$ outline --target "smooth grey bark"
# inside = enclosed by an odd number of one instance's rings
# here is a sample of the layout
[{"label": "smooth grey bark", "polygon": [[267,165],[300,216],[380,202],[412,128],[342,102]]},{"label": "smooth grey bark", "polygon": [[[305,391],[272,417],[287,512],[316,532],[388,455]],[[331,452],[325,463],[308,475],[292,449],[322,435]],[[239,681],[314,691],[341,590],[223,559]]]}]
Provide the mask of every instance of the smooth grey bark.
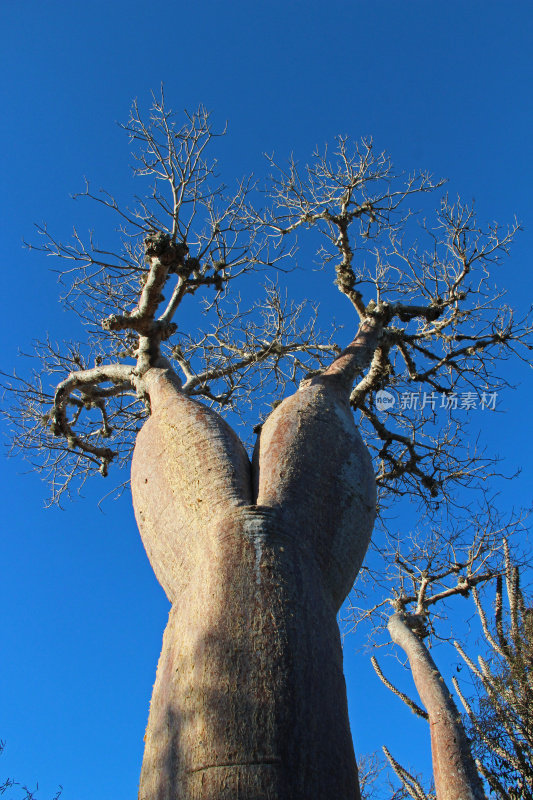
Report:
[{"label": "smooth grey bark", "polygon": [[403,649],[408,658],[412,674],[419,696],[428,713],[431,739],[433,770],[437,800],[486,800],[486,796],[471,753],[470,744],[463,727],[458,709],[438,669],[422,639],[413,630],[421,621],[419,617],[396,612],[389,620],[388,629],[392,640]]},{"label": "smooth grey bark", "polygon": [[239,438],[217,414],[182,394],[174,377],[161,369],[146,377],[153,413],[138,436],[132,467],[132,490],[137,520],[150,561],[172,604],[152,698],[139,796],[140,800],[221,800],[225,798],[288,800],[353,800],[359,797],[356,765],[349,725],[341,647],[336,614],[356,576],[368,546],[375,516],[376,488],[371,460],[356,428],[349,403],[354,358],[367,358],[371,350],[363,344],[344,352],[326,374],[308,381],[270,415],[262,428],[251,465]]}]

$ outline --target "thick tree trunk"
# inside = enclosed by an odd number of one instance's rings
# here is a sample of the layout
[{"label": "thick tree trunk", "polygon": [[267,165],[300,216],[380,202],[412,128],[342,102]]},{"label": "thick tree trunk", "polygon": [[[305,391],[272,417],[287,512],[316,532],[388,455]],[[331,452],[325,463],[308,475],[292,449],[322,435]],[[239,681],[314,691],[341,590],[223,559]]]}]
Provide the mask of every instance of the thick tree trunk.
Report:
[{"label": "thick tree trunk", "polygon": [[429,716],[434,780],[437,800],[485,800],[486,796],[471,753],[470,744],[463,727],[459,712],[440,673],[422,640],[413,630],[413,624],[420,619],[398,613],[391,617],[388,624],[388,629],[393,641],[403,649],[408,658],[416,688]]},{"label": "thick tree trunk", "polygon": [[140,800],[267,800],[356,800],[359,796],[356,765],[350,733],[336,613],[353,582],[367,549],[375,514],[375,484],[371,461],[354,424],[345,389],[334,373],[311,381],[276,409],[263,426],[252,466],[236,434],[213,412],[183,395],[169,373],[153,369],[149,387],[153,413],[138,437],[132,468],[132,487],[136,517],[152,565],[172,604],[152,698],[139,796]]}]

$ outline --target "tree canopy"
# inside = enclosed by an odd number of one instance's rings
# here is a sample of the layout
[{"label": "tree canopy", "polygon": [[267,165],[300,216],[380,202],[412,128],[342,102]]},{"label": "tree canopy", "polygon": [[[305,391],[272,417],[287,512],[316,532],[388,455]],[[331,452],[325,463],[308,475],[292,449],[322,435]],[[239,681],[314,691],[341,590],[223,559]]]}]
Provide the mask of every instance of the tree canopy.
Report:
[{"label": "tree canopy", "polygon": [[[396,172],[388,155],[375,152],[371,141],[354,142],[342,136],[303,167],[293,159],[283,165],[269,157],[270,174],[266,182],[249,177],[228,186],[218,178],[216,155],[217,133],[204,107],[177,120],[160,94],[146,119],[135,103],[124,130],[133,145],[134,171],[140,190],[132,206],[122,205],[107,191],[95,192],[88,183],[82,195],[107,208],[117,221],[116,242],[103,246],[96,233],[85,237],[75,229],[72,241],[63,243],[41,225],[39,243],[30,245],[60,258],[64,305],[82,318],[87,340],[58,345],[49,337],[36,344],[37,367],[33,378],[21,377],[10,383],[20,402],[11,412],[15,447],[47,473],[56,502],[96,471],[106,475],[112,463],[125,464],[148,408],[141,378],[148,365],[165,358],[182,378],[182,391],[226,412],[246,413],[252,401],[257,419],[293,385],[324,368],[346,343],[340,330],[320,331],[316,297],[304,303],[290,298],[282,286],[285,276],[295,270],[303,282],[305,270],[319,265],[353,308],[353,329],[367,320],[380,329],[380,343],[368,356],[351,392],[351,405],[375,461],[381,506],[395,496],[414,495],[431,511],[444,502],[457,502],[456,488],[473,484],[492,462],[465,440],[461,410],[476,402],[490,409],[496,393],[506,382],[499,365],[508,357],[528,358],[530,321],[515,316],[497,285],[496,274],[520,225],[480,224],[472,207],[443,193],[443,184],[426,173],[406,174]],[[388,388],[396,393],[392,398],[376,394]]]}]

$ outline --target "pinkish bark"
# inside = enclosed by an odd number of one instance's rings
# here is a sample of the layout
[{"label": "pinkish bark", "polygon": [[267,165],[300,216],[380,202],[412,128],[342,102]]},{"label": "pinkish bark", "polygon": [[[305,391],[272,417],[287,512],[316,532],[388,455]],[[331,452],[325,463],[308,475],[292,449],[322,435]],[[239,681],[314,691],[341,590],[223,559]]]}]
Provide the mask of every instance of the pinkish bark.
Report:
[{"label": "pinkish bark", "polygon": [[470,750],[470,744],[464,730],[459,712],[444,682],[443,678],[420,637],[412,629],[413,618],[399,613],[391,617],[388,624],[388,629],[393,641],[403,649],[408,658],[412,674],[419,696],[428,713],[430,729],[434,780],[437,800],[485,800],[486,796]]},{"label": "pinkish bark", "polygon": [[355,800],[359,795],[356,766],[349,726],[341,647],[336,614],[355,578],[367,548],[375,516],[375,483],[371,460],[354,423],[348,400],[354,356],[346,350],[339,368],[308,382],[274,411],[263,425],[251,465],[239,438],[215,412],[183,395],[170,372],[153,369],[145,380],[153,411],[138,437],[132,467],[132,490],[137,521],[153,569],[172,603],[152,697],[139,795],[140,800],[266,800]]}]

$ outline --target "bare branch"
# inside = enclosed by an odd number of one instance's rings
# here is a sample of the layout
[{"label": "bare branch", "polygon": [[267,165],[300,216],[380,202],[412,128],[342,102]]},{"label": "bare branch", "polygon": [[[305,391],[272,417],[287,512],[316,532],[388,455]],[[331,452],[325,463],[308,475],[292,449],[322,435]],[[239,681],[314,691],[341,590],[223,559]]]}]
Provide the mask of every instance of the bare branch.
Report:
[{"label": "bare branch", "polygon": [[[67,245],[40,225],[38,249],[62,259],[61,281],[65,306],[78,315],[88,332],[88,350],[107,364],[126,362],[135,371],[138,400],[143,401],[142,376],[165,359],[184,375],[184,391],[220,408],[243,415],[252,402],[277,402],[289,388],[321,371],[347,384],[365,441],[376,456],[381,508],[389,498],[414,494],[429,513],[440,503],[453,504],[455,487],[474,486],[495,468],[477,447],[467,449],[466,420],[457,413],[457,391],[497,392],[507,384],[498,371],[500,361],[516,356],[527,359],[531,345],[531,324],[505,307],[502,293],[495,288],[490,272],[506,257],[519,224],[480,226],[472,207],[444,198],[432,219],[418,214],[442,184],[423,172],[411,176],[396,173],[387,154],[375,152],[370,139],[357,144],[345,137],[338,138],[334,149],[315,153],[310,164],[301,168],[293,157],[286,168],[269,159],[272,174],[265,188],[247,177],[228,187],[219,177],[213,149],[225,129],[215,132],[208,112],[202,107],[178,120],[168,108],[162,91],[145,116],[135,102],[124,128],[133,146],[134,174],[140,189],[131,207],[104,190],[95,192],[88,183],[78,198],[98,203],[118,222],[114,243],[99,243],[91,232],[86,239],[76,230]],[[279,274],[296,269],[297,236],[315,246],[318,260],[354,310],[353,333],[342,344],[318,327],[318,308],[281,300],[282,291],[267,289],[267,298],[246,308],[235,288],[238,279],[248,296],[259,297],[256,278],[265,270]],[[82,414],[57,427],[81,459],[74,473],[81,478],[81,464],[102,466],[113,456],[97,436],[77,433]],[[143,405],[125,401],[113,418],[118,441],[117,413],[126,439],[122,452],[125,458]],[[44,381],[42,397],[26,406],[26,441],[43,442],[29,409],[42,411],[55,389]],[[401,400],[384,413],[376,407],[376,394],[388,386]],[[111,424],[104,405],[130,396],[127,381],[113,397],[101,397],[102,431]],[[425,396],[420,410],[401,401],[413,387]],[[435,409],[436,394],[446,401],[446,425],[437,424]],[[58,385],[73,369],[58,374],[58,349],[49,355]],[[29,391],[28,382],[14,383],[20,391]],[[76,393],[66,404],[74,409]],[[266,404],[255,413],[265,415]]]}]

